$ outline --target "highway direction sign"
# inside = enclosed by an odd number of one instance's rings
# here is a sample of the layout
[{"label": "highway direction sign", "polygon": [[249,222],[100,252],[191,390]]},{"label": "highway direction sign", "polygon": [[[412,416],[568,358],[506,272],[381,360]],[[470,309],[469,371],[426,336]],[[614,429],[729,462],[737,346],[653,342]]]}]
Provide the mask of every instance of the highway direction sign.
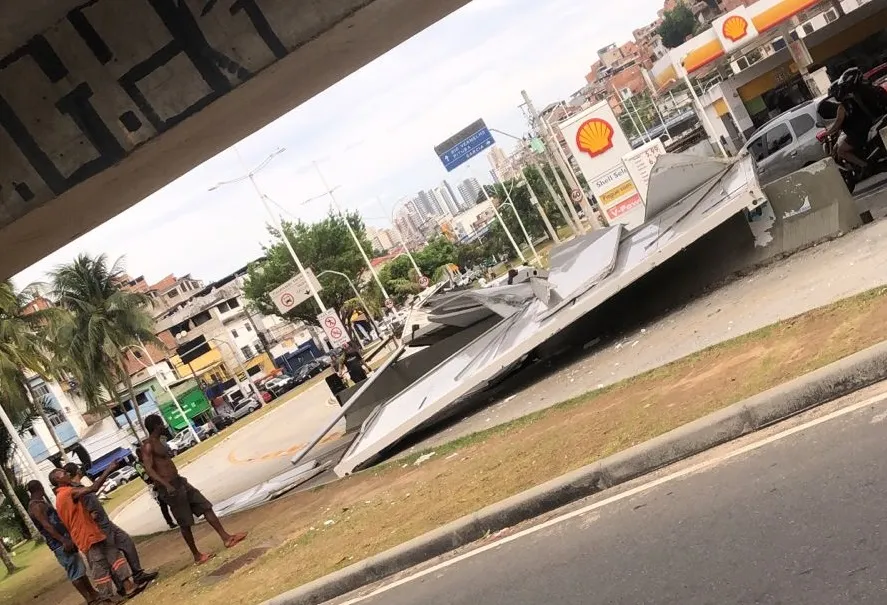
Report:
[{"label": "highway direction sign", "polygon": [[434,148],[448,173],[495,144],[492,135],[481,118]]},{"label": "highway direction sign", "polygon": [[[300,272],[294,277],[277,288],[270,293],[270,297],[281,314],[286,314],[294,308],[309,299],[312,295],[305,278]],[[306,273],[314,287],[318,292],[322,290],[322,286],[314,275],[311,269],[306,269]]]}]

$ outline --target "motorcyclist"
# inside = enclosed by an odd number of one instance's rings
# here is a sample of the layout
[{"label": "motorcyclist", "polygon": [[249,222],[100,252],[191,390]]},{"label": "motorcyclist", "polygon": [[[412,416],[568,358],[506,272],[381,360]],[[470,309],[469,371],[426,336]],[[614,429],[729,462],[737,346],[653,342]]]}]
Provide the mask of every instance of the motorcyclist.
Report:
[{"label": "motorcyclist", "polygon": [[[833,123],[827,130],[827,137],[837,137],[842,131],[844,136],[838,138],[835,150],[838,155],[852,165],[860,169],[865,169],[868,165],[866,161],[858,156],[856,152],[865,150],[869,131],[873,122],[853,94],[854,78],[847,77],[847,72],[832,84],[829,90],[829,96],[837,101]],[[820,114],[829,106],[825,102],[821,105]]]}]

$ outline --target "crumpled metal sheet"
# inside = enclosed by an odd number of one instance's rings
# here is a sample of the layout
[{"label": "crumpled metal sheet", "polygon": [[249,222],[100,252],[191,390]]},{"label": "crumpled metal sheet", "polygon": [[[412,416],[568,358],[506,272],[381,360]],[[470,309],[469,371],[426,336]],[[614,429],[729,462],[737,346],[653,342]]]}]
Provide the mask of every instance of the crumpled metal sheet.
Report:
[{"label": "crumpled metal sheet", "polygon": [[[360,434],[334,469],[341,476],[352,472],[420,426],[436,417],[461,398],[482,388],[497,376],[525,358],[531,351],[624,288],[652,270],[745,208],[755,208],[766,202],[749,158],[741,158],[705,187],[697,187],[688,195],[661,211],[655,218],[619,239],[619,231],[608,230],[589,235],[554,252],[549,280],[557,290],[572,291],[564,297],[573,304],[562,304],[551,314],[547,304],[535,296],[528,298],[520,309],[500,322],[377,409],[365,422]],[[609,257],[592,247],[612,245],[614,236],[618,242],[618,251]]]}]

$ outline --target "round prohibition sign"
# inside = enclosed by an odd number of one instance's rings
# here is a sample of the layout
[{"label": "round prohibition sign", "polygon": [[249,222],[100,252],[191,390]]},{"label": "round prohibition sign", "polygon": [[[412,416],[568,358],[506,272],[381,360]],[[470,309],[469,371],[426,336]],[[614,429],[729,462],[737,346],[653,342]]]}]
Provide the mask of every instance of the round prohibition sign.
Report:
[{"label": "round prohibition sign", "polygon": [[325,325],[329,328],[338,330],[337,326],[336,328],[337,323],[336,319],[332,317],[327,317],[324,321]]},{"label": "round prohibition sign", "polygon": [[292,294],[286,293],[281,298],[281,302],[282,306],[287,307],[291,307],[295,304],[295,300]]},{"label": "round prohibition sign", "polygon": [[342,337],[342,332],[340,328],[336,327],[332,327],[330,330],[330,335],[331,335],[333,339],[338,339]]}]

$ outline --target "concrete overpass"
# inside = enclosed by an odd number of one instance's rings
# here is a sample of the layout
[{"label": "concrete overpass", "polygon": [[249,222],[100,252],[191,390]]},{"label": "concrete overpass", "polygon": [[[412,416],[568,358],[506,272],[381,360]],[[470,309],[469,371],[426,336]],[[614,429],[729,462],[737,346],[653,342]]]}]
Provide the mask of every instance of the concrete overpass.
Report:
[{"label": "concrete overpass", "polygon": [[463,5],[470,0],[3,0],[0,4],[0,278],[8,277],[119,213],[202,162],[295,107]]}]

